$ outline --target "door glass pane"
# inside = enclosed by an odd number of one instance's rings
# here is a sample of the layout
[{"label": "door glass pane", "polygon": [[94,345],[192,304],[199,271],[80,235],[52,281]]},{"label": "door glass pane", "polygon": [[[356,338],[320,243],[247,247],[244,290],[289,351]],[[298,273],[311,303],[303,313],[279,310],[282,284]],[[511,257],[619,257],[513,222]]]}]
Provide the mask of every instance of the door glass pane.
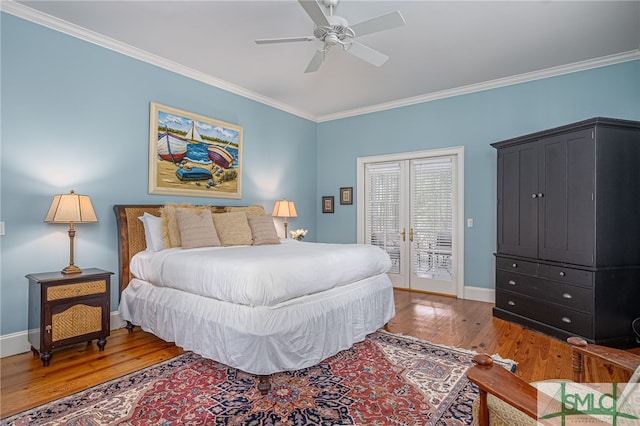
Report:
[{"label": "door glass pane", "polygon": [[392,162],[388,163],[368,163],[365,168],[366,202],[365,242],[380,247],[388,253],[392,261],[392,267],[390,273],[400,273],[400,179],[400,162]]},{"label": "door glass pane", "polygon": [[411,192],[411,225],[413,232],[412,251],[412,274],[419,277],[449,281],[453,280],[452,257],[453,192],[453,165],[451,157],[440,157],[436,158],[415,160],[411,162],[412,179]]}]

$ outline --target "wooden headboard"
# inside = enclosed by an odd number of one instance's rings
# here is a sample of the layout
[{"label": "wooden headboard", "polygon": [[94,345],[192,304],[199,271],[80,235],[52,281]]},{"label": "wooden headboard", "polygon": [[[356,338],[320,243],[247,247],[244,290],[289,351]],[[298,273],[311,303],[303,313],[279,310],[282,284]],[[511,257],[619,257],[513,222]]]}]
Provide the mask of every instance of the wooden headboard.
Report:
[{"label": "wooden headboard", "polygon": [[[160,216],[160,210],[164,205],[152,204],[133,204],[129,205],[114,205],[113,209],[116,216],[118,233],[118,253],[119,275],[119,283],[120,293],[126,288],[132,278],[129,265],[132,257],[137,253],[146,249],[146,244],[143,224],[138,218],[146,212],[156,216]],[[226,206],[210,206],[213,213],[222,213],[228,210]]]}]

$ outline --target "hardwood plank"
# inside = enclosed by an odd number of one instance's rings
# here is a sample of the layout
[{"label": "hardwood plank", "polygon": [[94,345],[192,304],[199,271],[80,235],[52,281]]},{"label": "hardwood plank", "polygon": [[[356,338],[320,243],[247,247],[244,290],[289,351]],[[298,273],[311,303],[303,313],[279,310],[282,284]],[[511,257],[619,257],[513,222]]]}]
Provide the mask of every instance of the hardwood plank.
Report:
[{"label": "hardwood plank", "polygon": [[[495,354],[515,360],[518,364],[516,374],[528,382],[546,379],[572,377],[570,349],[568,344],[558,340],[493,317],[491,311],[493,304],[400,290],[395,290],[396,316],[389,322],[389,328],[393,332],[412,336],[438,344],[473,350],[482,353]],[[82,344],[55,351],[49,367],[43,367],[39,358],[27,353],[0,359],[0,417],[2,418],[124,375],[173,357],[183,352],[181,349],[137,328],[134,333],[128,334],[126,329],[113,330],[104,351],[100,353],[95,343],[88,345]],[[640,354],[640,347],[631,351]]]},{"label": "hardwood plank", "polygon": [[55,351],[50,366],[43,368],[39,357],[34,357],[31,352],[0,359],[0,417],[5,417],[50,401],[122,376],[173,357],[184,351],[170,343],[165,342],[148,333],[138,330],[129,336],[126,329],[112,330],[104,351],[100,352],[95,344],[81,344]]}]

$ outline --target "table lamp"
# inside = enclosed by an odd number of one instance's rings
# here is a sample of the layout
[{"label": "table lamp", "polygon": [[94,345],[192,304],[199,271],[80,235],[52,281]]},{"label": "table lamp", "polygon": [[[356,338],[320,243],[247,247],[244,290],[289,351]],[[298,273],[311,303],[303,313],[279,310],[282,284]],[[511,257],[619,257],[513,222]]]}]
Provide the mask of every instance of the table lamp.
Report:
[{"label": "table lamp", "polygon": [[296,209],[293,201],[289,201],[285,199],[276,202],[273,210],[272,217],[284,217],[284,224],[285,238],[288,238],[288,234],[287,230],[289,217],[297,217]]},{"label": "table lamp", "polygon": [[55,195],[48,212],[44,220],[47,223],[69,223],[69,228],[68,233],[70,241],[70,263],[61,272],[64,274],[74,274],[83,272],[80,268],[74,264],[74,242],[75,232],[74,223],[89,223],[98,221],[89,196],[76,194],[72,189],[69,194],[63,194]]}]

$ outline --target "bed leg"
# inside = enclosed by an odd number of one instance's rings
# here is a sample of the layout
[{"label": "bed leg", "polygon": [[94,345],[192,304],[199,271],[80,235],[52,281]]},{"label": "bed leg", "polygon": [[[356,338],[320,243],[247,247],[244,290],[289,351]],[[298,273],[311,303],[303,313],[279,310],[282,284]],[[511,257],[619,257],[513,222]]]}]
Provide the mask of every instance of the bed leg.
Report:
[{"label": "bed leg", "polygon": [[126,321],[126,327],[128,331],[128,334],[132,334],[133,332],[134,326],[130,321]]},{"label": "bed leg", "polygon": [[258,388],[261,394],[263,395],[267,395],[271,388],[270,377],[269,375],[260,375],[259,377],[259,381]]},{"label": "bed leg", "polygon": [[390,326],[389,328],[389,324],[388,322],[384,324],[383,329],[388,332],[391,333]]}]

